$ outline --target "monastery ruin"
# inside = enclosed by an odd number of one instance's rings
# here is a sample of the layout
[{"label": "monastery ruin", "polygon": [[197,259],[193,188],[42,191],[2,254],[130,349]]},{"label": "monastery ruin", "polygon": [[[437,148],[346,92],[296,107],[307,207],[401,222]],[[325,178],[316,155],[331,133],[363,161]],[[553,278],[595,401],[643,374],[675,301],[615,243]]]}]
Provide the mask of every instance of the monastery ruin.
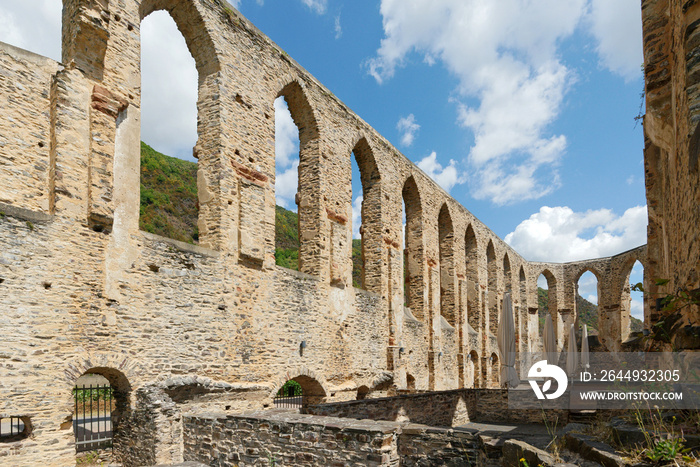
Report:
[{"label": "monastery ruin", "polygon": [[[422,398],[436,390],[452,409],[419,400],[405,418],[425,424],[450,412],[439,427],[501,407],[496,330],[504,292],[512,293],[518,351],[539,350],[537,277],[546,276],[558,347],[565,347],[569,325],[577,320],[575,300],[578,279],[588,270],[599,280],[600,342],[604,349],[619,352],[630,331],[630,270],[637,259],[645,268],[644,322],[647,327],[662,319],[651,293],[700,288],[700,193],[698,181],[700,142],[700,3],[676,0],[642,0],[647,110],[644,122],[646,183],[649,212],[648,244],[615,256],[564,264],[528,262],[449,195],[224,0],[63,0],[62,63],[0,43],[0,384],[0,418],[22,420],[23,431],[7,443],[0,437],[0,465],[75,466],[74,386],[81,374],[102,374],[114,390],[114,457],[125,465],[153,465],[218,457],[220,465],[250,465],[228,444],[240,430],[265,431],[264,424],[305,424],[304,419],[282,422],[236,418],[225,415],[269,408],[281,386],[292,378],[302,386],[309,406],[416,392]],[[156,10],[166,10],[174,19],[196,63],[199,78],[197,142],[193,150],[198,161],[199,245],[195,246],[139,231],[140,100],[140,21]],[[298,208],[300,241],[299,272],[275,266],[275,98],[284,96],[300,135]],[[341,422],[325,429],[346,433],[355,445],[333,445],[339,457],[371,453],[356,462],[365,465],[411,465],[400,443],[407,435],[418,451],[432,434],[400,432],[378,422],[358,435]],[[357,156],[364,196],[362,211],[363,290],[352,287],[351,153]],[[673,334],[680,348],[699,349],[697,306],[683,312],[695,331]],[[231,439],[202,442],[202,430],[214,428]],[[225,413],[220,417],[186,415],[203,409]],[[654,285],[655,278],[671,279],[664,289]],[[406,205],[405,246],[401,213]],[[328,462],[318,457],[309,466]]]}]

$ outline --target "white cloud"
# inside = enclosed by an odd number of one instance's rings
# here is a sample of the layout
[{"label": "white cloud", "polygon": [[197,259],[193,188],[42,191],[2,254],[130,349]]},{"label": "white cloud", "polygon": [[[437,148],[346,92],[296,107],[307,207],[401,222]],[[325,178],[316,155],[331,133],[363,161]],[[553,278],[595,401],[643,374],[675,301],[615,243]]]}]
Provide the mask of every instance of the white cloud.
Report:
[{"label": "white cloud", "polygon": [[276,204],[296,212],[297,209],[294,200],[298,187],[298,169],[299,161],[297,160],[293,161],[290,167],[286,170],[277,172],[275,184],[276,196]]},{"label": "white cloud", "polygon": [[352,204],[352,219],[353,239],[360,239],[361,237],[359,231],[361,224],[361,209],[363,200],[363,196],[359,194],[355,199]]},{"label": "white cloud", "polygon": [[197,140],[197,115],[198,75],[195,62],[188,50],[184,39],[170,15],[164,11],[156,11],[142,21],[141,30],[142,54],[142,99],[141,104],[142,140],[165,154],[186,159],[192,159],[192,149]]},{"label": "white cloud", "polygon": [[639,0],[591,0],[590,12],[587,18],[590,24],[590,28],[598,43],[597,50],[603,65],[610,70],[629,80],[640,77],[643,60],[642,47],[642,35],[641,12]]},{"label": "white cloud", "polygon": [[[375,57],[368,62],[369,72],[380,82],[390,78],[398,67],[404,65],[412,52],[420,53],[428,64],[440,60],[459,79],[458,96],[459,123],[474,133],[474,143],[467,158],[471,168],[470,187],[475,197],[505,204],[517,200],[539,198],[557,187],[549,182],[558,179],[556,167],[566,148],[566,136],[548,133],[548,126],[558,117],[564,96],[573,78],[573,73],[557,59],[556,47],[560,40],[571,35],[584,13],[586,0],[505,0],[498,2],[479,0],[382,0],[381,10],[385,35]],[[474,107],[469,105],[468,98],[476,98],[479,103]]]},{"label": "white cloud", "polygon": [[275,147],[276,169],[276,200],[277,204],[291,210],[296,211],[296,206],[294,199],[297,191],[298,181],[299,149],[299,135],[298,130],[292,118],[286,102],[283,97],[279,97],[274,101],[275,113]]},{"label": "white cloud", "polygon": [[543,261],[566,262],[614,255],[646,243],[647,210],[645,205],[627,209],[622,216],[618,216],[608,209],[591,210],[584,212],[575,212],[568,207],[553,207],[543,206],[540,210],[519,224],[514,231],[505,236],[505,241],[527,259],[533,261]]},{"label": "white cloud", "polygon": [[342,36],[342,28],[340,18],[340,14],[335,17],[334,21],[335,37],[336,39],[340,39]]},{"label": "white cloud", "polygon": [[275,151],[276,163],[278,167],[286,168],[292,163],[295,158],[298,159],[299,149],[299,132],[292,118],[285,100],[280,96],[274,101],[275,115]]},{"label": "white cloud", "polygon": [[[240,7],[241,0],[228,0],[228,1],[234,8],[239,9]],[[262,1],[260,0],[257,1],[259,2],[257,3],[262,4]]]},{"label": "white cloud", "polygon": [[498,2],[483,0],[382,0],[380,9],[383,19],[384,37],[375,57],[367,61],[368,71],[380,83],[390,78],[417,53],[428,65],[440,60],[459,81],[456,98],[460,124],[474,134],[474,143],[466,157],[471,169],[470,185],[473,196],[503,204],[525,199],[536,199],[559,187],[548,182],[558,178],[557,167],[567,147],[566,135],[552,133],[549,126],[559,118],[564,98],[577,75],[561,61],[557,48],[562,41],[571,36],[580,23],[590,27],[599,41],[598,54],[609,69],[627,76],[641,64],[641,23],[638,0],[502,0]]},{"label": "white cloud", "polygon": [[639,299],[635,299],[633,298],[630,303],[630,311],[632,316],[644,322],[644,317],[643,302]]},{"label": "white cloud", "polygon": [[302,0],[302,4],[303,3],[318,14],[322,15],[326,12],[327,4],[327,0]]},{"label": "white cloud", "polygon": [[410,114],[406,117],[400,118],[397,124],[397,128],[401,134],[401,144],[406,147],[411,146],[420,127],[416,122],[415,116],[412,114]]},{"label": "white cloud", "polygon": [[443,167],[437,160],[437,155],[435,151],[434,151],[416,164],[422,170],[447,192],[449,192],[454,185],[463,183],[464,182],[463,178],[459,175],[456,165],[456,161],[450,159],[449,166]]},{"label": "white cloud", "polygon": [[20,1],[11,1],[0,2],[0,41],[22,48],[58,61],[61,61],[61,32],[62,2],[55,0],[24,0]]}]

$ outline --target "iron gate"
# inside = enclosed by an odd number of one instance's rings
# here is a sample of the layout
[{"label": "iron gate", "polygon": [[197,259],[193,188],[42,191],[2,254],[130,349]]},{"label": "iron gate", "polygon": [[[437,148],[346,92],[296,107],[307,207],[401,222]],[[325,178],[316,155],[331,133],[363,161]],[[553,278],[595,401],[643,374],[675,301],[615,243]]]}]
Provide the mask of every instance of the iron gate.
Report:
[{"label": "iron gate", "polygon": [[91,385],[82,387],[76,386],[73,391],[75,402],[74,416],[73,421],[77,452],[90,451],[100,449],[111,448],[113,436],[112,417],[112,411],[114,403],[113,390],[110,385],[96,386]]},{"label": "iron gate", "polygon": [[304,397],[300,386],[296,385],[291,385],[285,384],[278,392],[273,400],[274,406],[277,408],[288,408],[299,409],[304,406]]}]

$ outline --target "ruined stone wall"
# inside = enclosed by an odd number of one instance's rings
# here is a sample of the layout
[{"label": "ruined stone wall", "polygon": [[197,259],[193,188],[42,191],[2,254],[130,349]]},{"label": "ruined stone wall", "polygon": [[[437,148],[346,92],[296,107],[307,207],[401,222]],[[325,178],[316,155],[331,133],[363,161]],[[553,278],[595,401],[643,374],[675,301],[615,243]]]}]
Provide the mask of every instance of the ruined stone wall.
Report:
[{"label": "ruined stone wall", "polygon": [[[700,195],[698,156],[700,152],[700,80],[700,63],[698,59],[700,48],[700,4],[694,1],[668,0],[643,0],[642,7],[646,109],[644,120],[645,142],[645,176],[649,215],[648,242],[650,293],[658,297],[681,290],[696,291],[700,288]],[[654,308],[650,310],[652,322],[666,321],[670,327],[663,331],[673,337],[670,346],[673,350],[700,348],[700,311],[698,306],[685,307],[677,313]],[[669,279],[668,285],[655,287],[656,279]],[[691,330],[683,329],[689,322]]]},{"label": "ruined stone wall", "polygon": [[[74,462],[71,388],[84,372],[102,373],[119,393],[119,420],[140,417],[143,400],[133,395],[142,387],[180,377],[200,377],[231,390],[217,403],[214,395],[195,402],[239,409],[264,408],[287,379],[297,379],[316,402],[352,400],[363,385],[374,395],[387,394],[388,388],[435,390],[498,386],[496,328],[505,290],[512,292],[520,349],[537,348],[536,281],[543,265],[528,263],[251,24],[221,0],[64,0],[63,64],[2,45],[0,53],[0,259],[0,416],[30,417],[33,429],[28,440],[0,444],[0,456],[13,455],[12,465],[69,465]],[[139,231],[140,83],[140,20],[157,9],[168,10],[184,36],[199,72],[198,141],[193,151],[198,159],[199,246],[188,245]],[[274,262],[274,99],[284,95],[300,133],[300,273],[280,268]],[[364,289],[351,286],[351,156],[358,159],[365,198],[363,213]],[[564,265],[546,264],[558,284],[557,310],[572,310],[573,294]],[[401,200],[406,202],[408,242],[402,246]],[[404,261],[408,261],[409,297],[404,297]]]},{"label": "ruined stone wall", "polygon": [[[408,394],[391,397],[322,404],[310,406],[305,411],[311,414],[321,416],[416,423],[445,427],[456,427],[472,422],[495,423],[542,423],[544,415],[541,410],[519,409],[510,409],[508,403],[508,391],[501,389],[460,389],[448,391],[433,391],[422,394]],[[561,423],[565,423],[569,414],[563,410],[548,410],[546,416],[549,421],[557,419]]]},{"label": "ruined stone wall", "polygon": [[366,466],[431,465],[456,461],[461,465],[475,465],[478,457],[478,446],[474,434],[405,423],[361,421],[286,413],[259,412],[240,415],[206,414],[189,414],[184,416],[185,442],[185,459],[224,466],[246,466],[267,463],[274,465],[361,465]]},{"label": "ruined stone wall", "polygon": [[22,50],[0,42],[0,93],[3,111],[0,115],[0,166],[4,177],[12,178],[12,183],[0,182],[0,201],[30,210],[47,213],[49,209],[49,166],[51,134],[51,92],[53,75],[59,70],[59,65],[51,60]]}]

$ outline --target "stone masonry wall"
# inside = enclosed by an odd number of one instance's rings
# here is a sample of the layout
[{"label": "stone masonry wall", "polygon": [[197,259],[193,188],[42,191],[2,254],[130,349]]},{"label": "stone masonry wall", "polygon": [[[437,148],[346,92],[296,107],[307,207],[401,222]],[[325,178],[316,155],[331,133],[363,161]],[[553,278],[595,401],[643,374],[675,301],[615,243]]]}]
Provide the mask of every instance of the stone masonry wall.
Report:
[{"label": "stone masonry wall", "polygon": [[[182,377],[208,379],[213,386],[234,388],[218,406],[265,408],[285,381],[295,378],[317,402],[351,400],[363,386],[376,395],[397,389],[435,390],[498,386],[497,370],[489,359],[498,355],[495,332],[505,290],[512,294],[520,350],[537,349],[536,280],[543,270],[556,285],[555,314],[560,349],[565,343],[564,324],[575,319],[574,299],[576,271],[587,264],[529,263],[449,195],[224,0],[64,0],[63,56],[61,64],[0,43],[0,306],[0,417],[29,417],[33,429],[27,440],[0,444],[0,456],[12,456],[11,465],[70,465],[75,462],[71,391],[78,377],[89,371],[105,375],[119,395],[119,419],[141,414],[138,389]],[[200,243],[196,247],[138,231],[140,139],[140,23],[155,10],[168,10],[183,35],[198,69],[198,140],[196,145]],[[276,267],[274,257],[275,182],[274,99],[284,95],[300,133],[300,273]],[[618,257],[599,260],[601,296],[610,297],[611,334],[607,346],[613,349],[624,338],[624,268]],[[350,254],[352,230],[351,153],[357,157],[366,199],[363,209],[364,291],[352,287]],[[401,203],[407,203],[408,245],[403,245]],[[404,261],[408,262],[409,298],[404,297]]]},{"label": "stone masonry wall", "polygon": [[[658,298],[682,290],[694,293],[696,298],[700,297],[700,174],[698,166],[700,147],[700,6],[696,1],[667,0],[642,0],[642,8],[646,112],[644,119],[645,145],[645,177],[649,216],[648,232],[649,262],[647,273],[649,277],[649,294]],[[652,303],[649,310],[653,322],[666,321],[664,333],[672,337],[667,350],[700,349],[700,306],[686,306],[669,318],[669,311],[658,310]],[[659,279],[668,279],[668,284],[658,288],[654,282]]]},{"label": "stone masonry wall", "polygon": [[[408,394],[390,397],[314,405],[307,407],[306,412],[314,415],[334,417],[418,423],[446,427],[456,427],[471,422],[498,423],[542,423],[543,412],[539,410],[515,410],[508,407],[507,391],[499,389],[463,389],[451,391],[431,392],[421,394]],[[565,411],[547,410],[548,419],[558,418],[560,423],[565,423],[568,416]]]},{"label": "stone masonry wall", "polygon": [[241,415],[184,415],[185,443],[185,459],[219,466],[284,465],[336,466],[348,465],[367,466],[432,465],[436,462],[448,463],[452,460],[458,461],[458,465],[476,465],[477,449],[475,438],[472,434],[412,424],[348,420],[336,418],[272,412],[268,411]]}]

